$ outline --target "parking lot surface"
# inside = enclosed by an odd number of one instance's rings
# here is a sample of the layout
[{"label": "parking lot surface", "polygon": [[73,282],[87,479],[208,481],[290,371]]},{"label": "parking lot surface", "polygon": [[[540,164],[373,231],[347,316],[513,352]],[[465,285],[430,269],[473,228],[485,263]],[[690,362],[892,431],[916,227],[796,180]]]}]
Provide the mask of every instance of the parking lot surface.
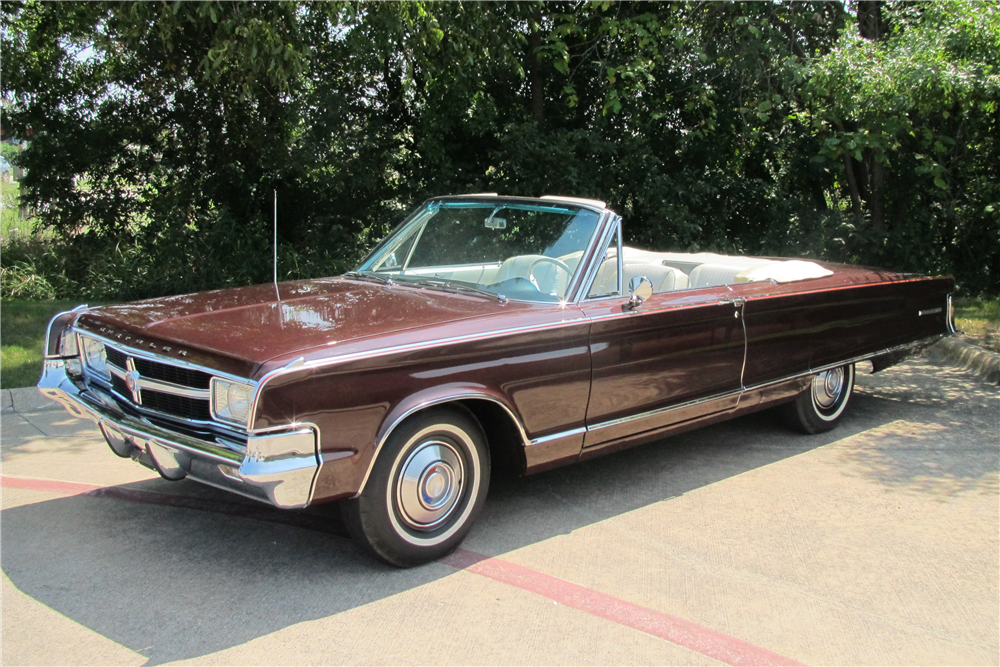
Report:
[{"label": "parking lot surface", "polygon": [[759,413],[567,468],[493,484],[483,514],[459,551],[440,562],[401,571],[373,561],[347,537],[334,506],[285,513],[190,481],[170,482],[110,452],[95,428],[30,392],[5,392],[2,425],[2,664],[7,665],[132,665],[176,663],[207,665],[406,664],[630,664],[997,665],[1000,659],[1000,389],[968,374],[918,359],[872,376],[859,374],[857,392],[840,427],[828,434],[806,437],[787,431],[771,413]]}]

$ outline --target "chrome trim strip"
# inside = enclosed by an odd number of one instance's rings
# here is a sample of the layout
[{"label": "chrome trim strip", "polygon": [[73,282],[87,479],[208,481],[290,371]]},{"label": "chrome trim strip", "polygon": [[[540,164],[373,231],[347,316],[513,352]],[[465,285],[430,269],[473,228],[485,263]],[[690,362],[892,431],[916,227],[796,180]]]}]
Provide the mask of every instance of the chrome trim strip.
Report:
[{"label": "chrome trim strip", "polygon": [[955,333],[956,329],[954,319],[954,311],[953,298],[952,294],[948,294],[946,301],[946,324],[949,334]]},{"label": "chrome trim strip", "polygon": [[[607,208],[599,212],[599,217],[595,230],[583,251],[581,261],[601,248],[601,244],[608,242],[604,239],[608,238],[622,218]],[[600,264],[594,255],[589,267],[578,266],[574,274],[573,284],[567,285],[567,291],[564,297],[566,302],[578,305],[583,301],[586,296],[588,287],[593,278],[589,277],[590,272],[596,274]]]},{"label": "chrome trim strip", "polygon": [[267,383],[276,377],[289,373],[325,368],[343,363],[433,348],[472,341],[485,340],[532,331],[543,331],[581,324],[589,324],[590,319],[582,315],[574,319],[537,325],[533,325],[475,334],[471,334],[415,343],[409,343],[359,352],[323,359],[304,362],[293,367],[287,366],[273,370],[264,375],[256,384],[256,388],[250,408],[249,430],[255,430],[255,421],[261,394]]},{"label": "chrome trim strip", "polygon": [[[622,266],[620,225],[621,217],[608,211],[612,214],[608,218],[610,222],[605,230],[599,236],[597,247],[599,254],[594,256],[591,264],[581,276],[581,281],[576,298],[571,300],[578,304],[583,301],[587,300],[587,296],[599,272],[605,253],[599,253],[600,249],[606,249],[616,231],[619,231],[618,237],[619,285],[619,292],[618,297],[622,297],[621,288]],[[591,250],[589,246],[583,257]],[[603,298],[613,298],[605,296]]]},{"label": "chrome trim strip", "polygon": [[588,432],[601,430],[609,427],[616,426],[638,420],[654,417],[674,411],[688,408],[705,403],[730,397],[742,394],[744,390],[740,389],[735,390],[693,400],[680,404],[668,406],[638,414],[611,420],[587,427]]},{"label": "chrome trim strip", "polygon": [[934,308],[925,310],[918,311],[918,316],[922,316],[938,314],[944,311],[943,307]]},{"label": "chrome trim strip", "polygon": [[532,440],[528,444],[531,446],[541,445],[549,442],[578,435],[585,434],[587,431],[587,427],[585,426],[570,430],[553,434]]},{"label": "chrome trim strip", "polygon": [[922,340],[898,345],[844,360],[812,368],[806,371],[746,387],[746,391],[756,390],[787,381],[815,375],[819,373],[843,366],[869,360],[874,357],[906,350],[906,349],[925,345],[929,340],[943,338],[943,334],[926,338]]},{"label": "chrome trim strip", "polygon": [[540,199],[552,201],[565,202],[588,207],[598,211],[604,210],[607,207],[606,202],[600,200],[554,195],[542,195]]},{"label": "chrome trim strip", "polygon": [[[939,280],[938,276],[923,276],[915,278],[907,278],[899,280],[890,280],[878,282],[862,283],[833,286],[819,289],[785,292],[774,294],[765,294],[745,297],[753,301],[802,296],[813,294],[865,288],[879,286],[921,282],[932,280]],[[801,281],[795,281],[796,283],[808,280],[818,280],[821,278],[814,278]],[[742,283],[738,285],[746,284],[751,285],[756,283]],[[789,285],[794,283],[783,283]]]},{"label": "chrome trim strip", "polygon": [[615,224],[617,237],[617,261],[618,275],[617,286],[619,296],[624,296],[624,259],[621,218],[619,217]]},{"label": "chrome trim strip", "polygon": [[710,401],[722,399],[798,379],[815,375],[819,373],[846,365],[852,364],[885,354],[903,350],[922,343],[918,342],[904,344],[841,361],[814,368],[808,371],[791,375],[735,390],[693,400],[682,404],[670,406],[608,421],[580,429],[575,429],[550,435],[531,441],[532,445],[578,434],[582,432],[591,432],[641,419],[657,416],[673,411],[687,408]]},{"label": "chrome trim strip", "polygon": [[[668,306],[652,309],[641,309],[625,311],[593,316],[588,317],[592,321],[598,321],[615,318],[623,318],[637,315],[641,315],[661,313],[671,311],[679,311],[710,306],[722,306],[733,303],[730,300],[718,301],[717,296],[705,301],[692,304],[688,304],[675,306]],[[625,299],[621,296],[613,296],[609,297],[601,297],[590,300],[588,303],[594,303],[610,299]],[[648,301],[643,304],[644,307]]]},{"label": "chrome trim strip", "polygon": [[384,444],[394,431],[406,418],[423,409],[437,405],[464,400],[487,400],[502,407],[517,427],[522,439],[522,445],[526,447],[530,444],[523,427],[510,408],[502,402],[494,397],[481,394],[460,394],[426,401],[412,407],[392,422],[385,434],[376,444],[371,461],[357,493],[354,498],[362,494],[373,469],[378,455]]},{"label": "chrome trim strip", "polygon": [[210,391],[206,390],[184,387],[170,383],[149,379],[144,377],[140,377],[138,384],[141,389],[148,389],[164,393],[206,400],[210,399]]}]

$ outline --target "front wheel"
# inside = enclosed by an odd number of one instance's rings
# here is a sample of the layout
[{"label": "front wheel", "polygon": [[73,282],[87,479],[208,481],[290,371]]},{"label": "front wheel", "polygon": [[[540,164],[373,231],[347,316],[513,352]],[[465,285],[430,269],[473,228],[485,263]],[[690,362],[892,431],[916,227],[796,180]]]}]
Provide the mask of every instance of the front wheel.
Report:
[{"label": "front wheel", "polygon": [[793,402],[781,407],[782,415],[787,425],[794,429],[807,434],[821,433],[833,429],[843,414],[853,392],[855,376],[855,369],[853,363],[820,373],[813,377],[810,387]]},{"label": "front wheel", "polygon": [[353,537],[377,558],[395,566],[408,567],[435,560],[453,551],[464,538],[482,507],[487,492],[490,475],[489,451],[481,427],[472,415],[454,408],[433,408],[409,419],[396,428],[378,453],[373,470],[363,493],[358,497],[344,503],[345,522]]}]

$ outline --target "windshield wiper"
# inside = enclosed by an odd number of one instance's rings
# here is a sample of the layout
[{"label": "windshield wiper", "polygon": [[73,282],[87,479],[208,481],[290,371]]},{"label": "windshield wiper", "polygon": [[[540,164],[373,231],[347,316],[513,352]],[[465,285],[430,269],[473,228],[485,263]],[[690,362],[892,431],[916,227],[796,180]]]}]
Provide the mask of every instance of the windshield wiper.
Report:
[{"label": "windshield wiper", "polygon": [[370,281],[389,286],[393,285],[394,283],[390,278],[386,278],[370,273],[363,273],[356,271],[350,271],[343,274],[341,276],[366,281]]},{"label": "windshield wiper", "polygon": [[436,288],[445,291],[469,294],[485,297],[499,302],[504,305],[508,300],[504,295],[468,285],[440,279],[418,278],[408,278],[405,284],[411,284]]}]

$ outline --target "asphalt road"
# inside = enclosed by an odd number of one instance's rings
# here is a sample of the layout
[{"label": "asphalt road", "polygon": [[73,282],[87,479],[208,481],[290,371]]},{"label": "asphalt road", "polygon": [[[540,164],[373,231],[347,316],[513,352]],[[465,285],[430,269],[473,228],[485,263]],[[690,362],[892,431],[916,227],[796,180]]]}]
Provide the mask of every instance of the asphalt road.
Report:
[{"label": "asphalt road", "polygon": [[1000,389],[963,372],[917,360],[873,376],[859,375],[858,390],[840,427],[828,435],[804,436],[789,432],[769,413],[757,414],[567,468],[495,484],[479,522],[455,557],[418,568],[397,571],[374,561],[348,539],[334,507],[284,513],[189,481],[166,482],[140,466],[112,455],[94,427],[26,392],[5,393],[2,434],[3,476],[0,557],[3,572],[2,659],[3,665],[222,664],[678,664],[997,665],[1000,661]]}]

